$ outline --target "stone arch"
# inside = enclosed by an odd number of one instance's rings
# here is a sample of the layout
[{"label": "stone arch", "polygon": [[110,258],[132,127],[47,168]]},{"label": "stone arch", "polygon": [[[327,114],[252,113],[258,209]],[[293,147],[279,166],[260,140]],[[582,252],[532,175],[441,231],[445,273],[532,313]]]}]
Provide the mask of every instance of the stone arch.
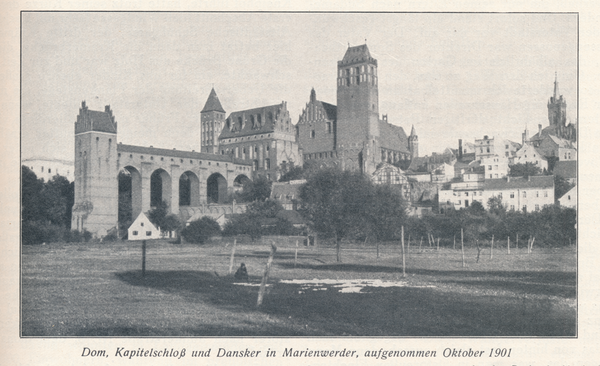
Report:
[{"label": "stone arch", "polygon": [[142,179],[140,171],[133,166],[126,166],[119,171],[118,176],[118,221],[122,229],[127,229],[142,211]]},{"label": "stone arch", "polygon": [[156,169],[151,175],[150,184],[151,191],[150,194],[150,203],[151,207],[156,207],[160,202],[165,201],[170,207],[171,201],[171,177],[163,168]]},{"label": "stone arch", "polygon": [[225,203],[227,196],[227,180],[219,173],[212,173],[207,180],[207,203]]},{"label": "stone arch", "polygon": [[179,179],[179,206],[189,206],[196,207],[200,205],[200,182],[198,176],[194,173],[190,171],[185,171],[187,172],[182,173]]},{"label": "stone arch", "polygon": [[243,189],[243,185],[250,180],[245,174],[241,174],[237,176],[234,181],[234,191],[240,191]]}]

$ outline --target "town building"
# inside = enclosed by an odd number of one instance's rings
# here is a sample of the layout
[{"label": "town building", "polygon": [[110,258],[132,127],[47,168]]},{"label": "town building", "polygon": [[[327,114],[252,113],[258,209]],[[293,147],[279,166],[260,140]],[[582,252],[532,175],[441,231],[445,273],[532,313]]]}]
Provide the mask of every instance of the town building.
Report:
[{"label": "town building", "polygon": [[548,162],[546,158],[532,145],[528,143],[525,143],[522,148],[518,151],[512,161],[513,164],[525,164],[529,163],[539,168],[541,172],[548,171]]},{"label": "town building", "polygon": [[73,161],[37,157],[24,159],[21,164],[27,167],[36,174],[37,178],[42,179],[46,182],[50,181],[56,175],[65,177],[69,182],[73,182],[74,178],[74,165]]},{"label": "town building", "polygon": [[558,200],[559,204],[564,207],[572,208],[577,209],[577,187],[576,185],[572,188],[561,197]]},{"label": "town building", "polygon": [[554,166],[553,173],[554,175],[564,177],[569,183],[573,184],[577,184],[577,161],[569,160],[571,161],[557,161]]},{"label": "town building", "polygon": [[486,135],[481,139],[476,139],[474,146],[475,157],[477,160],[494,156],[499,156],[509,158],[514,156],[516,152],[521,146],[521,145],[515,142],[497,137],[490,137]]},{"label": "town building", "polygon": [[550,205],[554,204],[554,176],[508,177],[500,179],[487,179],[480,181],[465,181],[451,184],[449,189],[443,189],[439,191],[439,201],[440,213],[450,209],[459,209],[469,207],[474,201],[478,201],[486,208],[488,200],[493,197],[497,197],[501,198],[503,205],[509,210],[525,212],[530,211],[539,211],[546,205]]}]

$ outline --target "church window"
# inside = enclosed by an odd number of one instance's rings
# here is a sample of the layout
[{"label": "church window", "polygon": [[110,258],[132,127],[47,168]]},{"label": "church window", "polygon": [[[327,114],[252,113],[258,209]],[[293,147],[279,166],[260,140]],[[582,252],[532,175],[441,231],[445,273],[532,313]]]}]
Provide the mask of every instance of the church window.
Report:
[{"label": "church window", "polygon": [[359,74],[360,72],[360,68],[358,67],[356,67],[356,74]]},{"label": "church window", "polygon": [[350,84],[350,77],[347,77],[346,80],[346,86],[350,86],[351,82]]},{"label": "church window", "polygon": [[314,129],[310,131],[310,138],[315,138],[316,134]]},{"label": "church window", "polygon": [[258,125],[262,126],[262,116],[263,115],[259,114],[257,116],[257,121]]},{"label": "church window", "polygon": [[356,78],[356,84],[359,85],[360,83],[360,75],[357,75]]}]

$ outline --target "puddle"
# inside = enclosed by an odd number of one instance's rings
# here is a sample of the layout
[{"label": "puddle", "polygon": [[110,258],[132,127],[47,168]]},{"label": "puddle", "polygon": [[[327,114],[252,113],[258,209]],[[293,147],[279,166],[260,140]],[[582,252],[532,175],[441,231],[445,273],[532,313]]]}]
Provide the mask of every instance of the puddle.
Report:
[{"label": "puddle", "polygon": [[410,285],[405,281],[384,281],[377,279],[362,279],[348,280],[326,279],[315,279],[311,280],[281,280],[280,283],[291,284],[296,284],[301,286],[298,292],[300,294],[304,293],[307,291],[325,291],[329,289],[338,291],[341,293],[369,293],[368,288],[373,288],[377,287],[381,288],[404,287],[420,288],[429,287],[436,287],[432,285],[420,286]]}]

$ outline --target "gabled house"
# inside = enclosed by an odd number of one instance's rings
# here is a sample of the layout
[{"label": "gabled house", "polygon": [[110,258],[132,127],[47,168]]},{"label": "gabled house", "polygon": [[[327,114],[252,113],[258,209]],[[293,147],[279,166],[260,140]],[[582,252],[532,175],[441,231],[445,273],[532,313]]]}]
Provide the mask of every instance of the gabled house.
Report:
[{"label": "gabled house", "polygon": [[577,209],[577,201],[578,195],[577,190],[577,186],[575,186],[572,188],[561,197],[558,200],[560,205],[564,207],[567,207]]},{"label": "gabled house", "polygon": [[548,161],[533,145],[526,143],[516,154],[511,164],[523,164],[530,163],[539,168],[543,171],[548,169]]},{"label": "gabled house", "polygon": [[158,239],[162,238],[160,230],[150,221],[144,212],[141,212],[131,225],[128,230],[128,240],[145,240]]}]

